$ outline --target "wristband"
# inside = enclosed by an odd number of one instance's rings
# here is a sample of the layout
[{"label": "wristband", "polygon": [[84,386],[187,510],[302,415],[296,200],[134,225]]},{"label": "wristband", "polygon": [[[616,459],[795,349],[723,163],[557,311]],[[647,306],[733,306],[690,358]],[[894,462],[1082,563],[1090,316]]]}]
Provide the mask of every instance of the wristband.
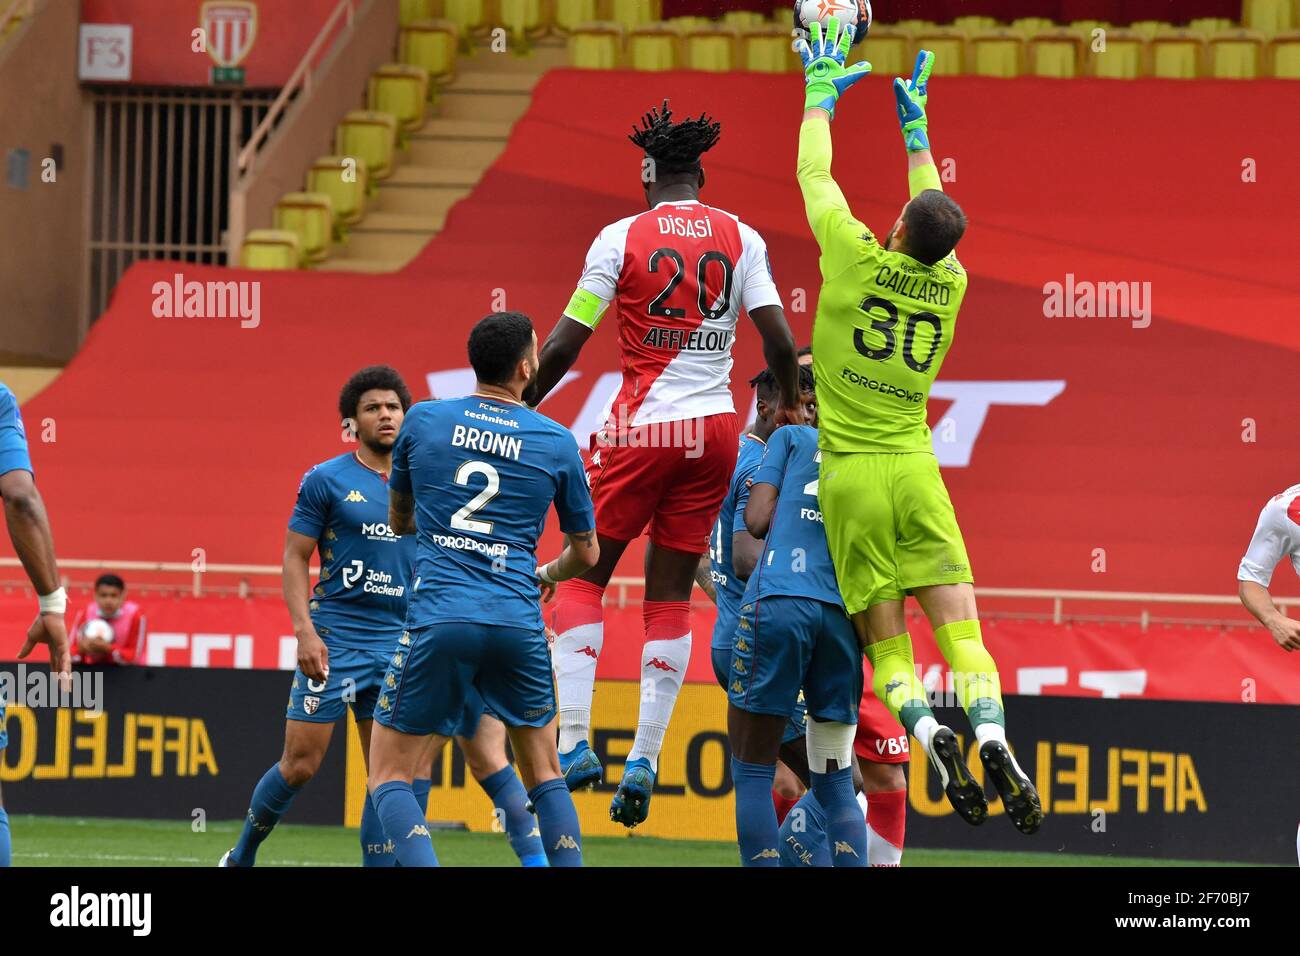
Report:
[{"label": "wristband", "polygon": [[556,581],[548,572],[549,563],[543,565],[539,565],[536,572],[538,578],[546,584],[554,586],[561,582]]},{"label": "wristband", "polygon": [[58,614],[64,614],[66,610],[67,598],[64,587],[60,587],[47,595],[38,595],[39,610],[41,614],[51,613]]}]

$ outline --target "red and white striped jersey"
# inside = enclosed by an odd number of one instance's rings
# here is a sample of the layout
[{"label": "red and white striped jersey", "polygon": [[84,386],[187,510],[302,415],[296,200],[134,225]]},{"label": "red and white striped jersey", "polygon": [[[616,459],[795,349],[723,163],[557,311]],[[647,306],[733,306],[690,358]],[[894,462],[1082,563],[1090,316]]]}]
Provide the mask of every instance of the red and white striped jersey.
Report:
[{"label": "red and white striped jersey", "polygon": [[623,380],[610,412],[610,422],[616,429],[735,412],[729,382],[739,313],[782,303],[774,283],[766,246],[760,235],[732,214],[695,201],[663,203],[641,214],[618,221],[602,230],[589,250],[578,288],[564,315],[595,329],[611,303],[616,302]]},{"label": "red and white striped jersey", "polygon": [[1271,499],[1261,512],[1256,529],[1246,553],[1239,566],[1238,581],[1251,581],[1267,587],[1277,564],[1285,557],[1289,557],[1296,573],[1300,576],[1300,485],[1294,485]]}]

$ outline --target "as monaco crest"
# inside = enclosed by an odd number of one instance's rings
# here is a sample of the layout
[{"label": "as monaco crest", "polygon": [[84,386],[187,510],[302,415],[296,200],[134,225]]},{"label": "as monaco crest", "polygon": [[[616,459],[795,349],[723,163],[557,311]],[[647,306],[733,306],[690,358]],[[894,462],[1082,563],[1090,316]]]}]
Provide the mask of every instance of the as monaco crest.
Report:
[{"label": "as monaco crest", "polygon": [[201,5],[199,20],[207,39],[207,50],[215,65],[211,74],[212,83],[243,85],[244,71],[240,65],[252,49],[257,33],[258,7],[252,0],[208,0]]}]

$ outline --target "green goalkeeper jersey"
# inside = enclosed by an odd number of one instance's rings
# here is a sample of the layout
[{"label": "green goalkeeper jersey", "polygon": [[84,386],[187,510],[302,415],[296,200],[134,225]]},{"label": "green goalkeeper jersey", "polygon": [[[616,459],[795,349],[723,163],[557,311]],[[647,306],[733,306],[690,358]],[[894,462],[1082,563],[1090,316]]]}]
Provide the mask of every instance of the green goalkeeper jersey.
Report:
[{"label": "green goalkeeper jersey", "polygon": [[[829,452],[933,452],[926,413],[929,392],[952,342],[957,315],[967,287],[967,275],[953,254],[930,267],[902,253],[885,250],[867,226],[856,219],[830,173],[832,150],[829,122],[808,119],[801,126],[798,174],[809,222],[821,250],[820,265],[823,280],[816,311],[812,342],[818,406],[820,447]],[[925,189],[942,188],[934,165],[927,165],[909,174],[912,196]]]}]

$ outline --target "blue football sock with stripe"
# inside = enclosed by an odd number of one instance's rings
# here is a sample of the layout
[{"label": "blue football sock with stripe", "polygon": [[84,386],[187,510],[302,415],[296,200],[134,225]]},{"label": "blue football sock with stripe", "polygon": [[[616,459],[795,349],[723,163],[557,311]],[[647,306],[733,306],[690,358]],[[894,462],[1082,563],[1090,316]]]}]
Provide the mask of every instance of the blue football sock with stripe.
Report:
[{"label": "blue football sock with stripe", "polygon": [[363,867],[390,868],[396,866],[397,859],[394,847],[387,837],[374,805],[371,795],[367,792],[360,825],[360,839],[363,857],[362,862]]},{"label": "blue football sock with stripe", "polygon": [[380,786],[372,792],[373,802],[388,839],[394,844],[398,864],[402,867],[433,867],[439,865],[429,834],[425,813],[421,810],[411,785],[402,781],[393,781]]},{"label": "blue football sock with stripe", "polygon": [[828,774],[810,773],[812,790],[824,810],[826,838],[831,850],[832,866],[868,867],[866,826],[864,815],[855,798],[851,768],[846,767]]},{"label": "blue football sock with stripe", "polygon": [[6,868],[11,866],[11,839],[9,819],[5,810],[0,807],[0,868]]},{"label": "blue football sock with stripe", "polygon": [[276,763],[268,770],[255,787],[240,837],[231,852],[229,862],[236,867],[254,866],[258,848],[288,809],[299,789],[289,786]]},{"label": "blue football sock with stripe", "polygon": [[735,809],[737,836],[741,864],[746,867],[779,866],[778,841],[779,837],[775,810],[772,799],[772,790],[775,774],[775,764],[755,764],[743,762],[733,757],[730,766],[735,789]]},{"label": "blue football sock with stripe", "polygon": [[826,839],[825,824],[825,812],[810,789],[804,794],[787,815],[780,829],[780,843],[781,865],[795,867],[830,867],[832,863]]},{"label": "blue football sock with stripe", "polygon": [[538,822],[527,808],[528,797],[525,788],[512,766],[508,765],[481,781],[480,785],[493,802],[498,825],[505,830],[512,848],[524,867],[544,867],[548,865],[545,851],[542,844]]},{"label": "blue football sock with stripe", "polygon": [[564,779],[559,777],[540,784],[528,792],[527,796],[534,806],[545,854],[551,867],[576,867],[582,865],[581,836],[577,812]]}]

